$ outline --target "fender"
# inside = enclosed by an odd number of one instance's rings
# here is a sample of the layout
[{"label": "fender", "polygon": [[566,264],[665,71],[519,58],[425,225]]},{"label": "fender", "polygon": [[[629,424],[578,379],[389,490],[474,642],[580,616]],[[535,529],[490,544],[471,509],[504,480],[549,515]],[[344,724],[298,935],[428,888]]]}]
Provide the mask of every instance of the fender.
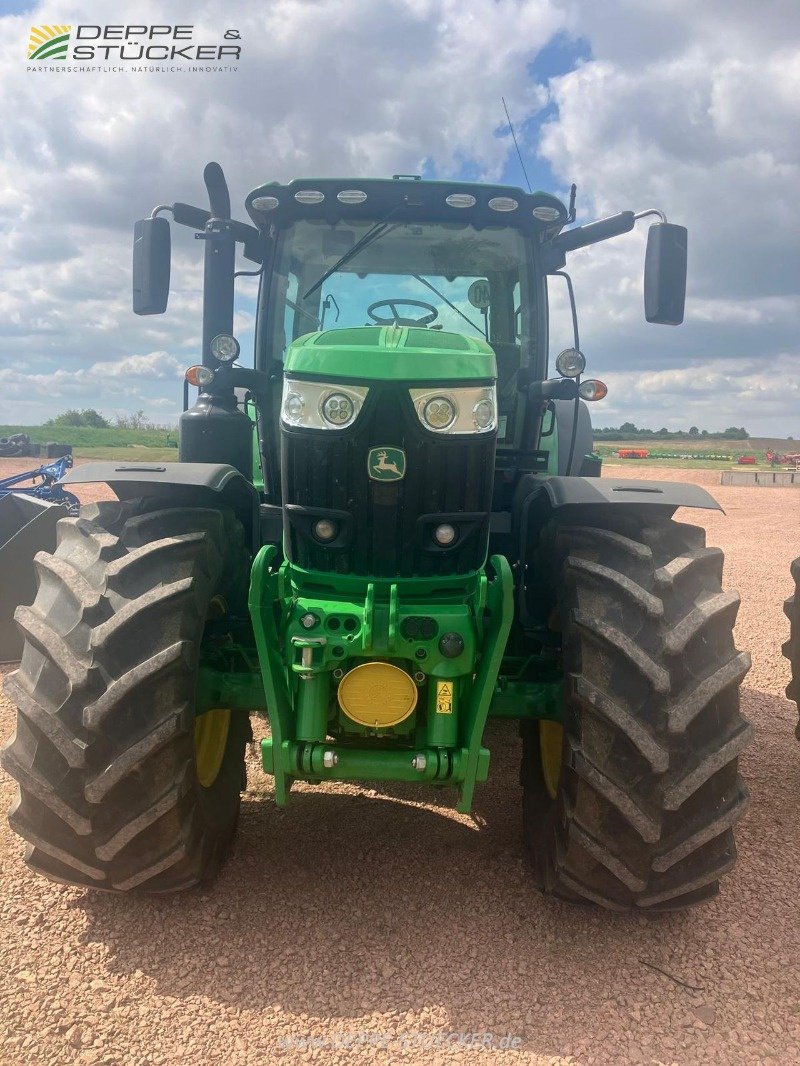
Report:
[{"label": "fender", "polygon": [[[679,507],[723,510],[704,488],[690,483],[572,476],[553,476],[528,474],[520,480],[511,516],[516,555],[523,564],[522,573],[526,573],[529,547],[538,537],[539,531],[555,511],[574,518],[580,516],[582,511],[612,507],[641,513],[642,509],[651,509],[670,518]],[[530,601],[530,593],[524,578],[517,585],[517,609],[519,622],[525,630],[540,629],[545,623],[536,613],[536,604]]]},{"label": "fender", "polygon": [[181,506],[201,503],[214,509],[222,504],[232,509],[244,526],[254,552],[260,547],[259,524],[259,495],[254,486],[235,468],[226,464],[169,462],[159,463],[143,463],[100,461],[73,467],[58,484],[78,484],[107,483],[120,500],[141,496],[163,496],[176,505]]},{"label": "fender", "polygon": [[703,487],[691,483],[607,478],[592,478],[576,476],[541,476],[528,479],[526,495],[535,491],[538,482],[552,509],[605,505],[636,507],[657,507],[668,512],[670,517],[678,507],[724,510]]}]

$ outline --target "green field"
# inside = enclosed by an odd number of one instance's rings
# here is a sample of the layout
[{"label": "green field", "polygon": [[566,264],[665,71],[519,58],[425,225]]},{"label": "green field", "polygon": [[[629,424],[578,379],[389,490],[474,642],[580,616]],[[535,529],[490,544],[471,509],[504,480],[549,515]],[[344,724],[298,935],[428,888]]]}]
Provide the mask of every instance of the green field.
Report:
[{"label": "green field", "polygon": [[[99,458],[99,449],[105,454],[111,449],[136,449],[138,454],[141,449],[176,450],[178,441],[177,429],[155,429],[137,430],[112,427],[100,428],[61,426],[36,426],[0,425],[0,437],[21,433],[27,434],[33,443],[56,442],[71,445],[77,457],[85,450]],[[109,459],[119,457],[108,454]]]},{"label": "green field", "polygon": [[138,430],[112,427],[102,428],[60,426],[22,426],[0,425],[0,437],[25,432],[34,443],[56,442],[71,445],[75,459],[94,459],[164,461],[175,461],[177,457],[177,429],[154,429]]}]

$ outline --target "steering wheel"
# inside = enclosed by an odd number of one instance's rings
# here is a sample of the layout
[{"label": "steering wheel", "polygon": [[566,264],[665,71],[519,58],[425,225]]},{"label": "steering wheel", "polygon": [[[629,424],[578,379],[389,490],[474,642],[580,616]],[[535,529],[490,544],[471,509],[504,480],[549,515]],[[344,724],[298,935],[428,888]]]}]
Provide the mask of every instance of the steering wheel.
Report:
[{"label": "steering wheel", "polygon": [[[438,311],[436,307],[423,301],[402,298],[376,301],[367,308],[367,314],[375,324],[383,326],[389,325],[426,327],[435,321],[438,317]],[[396,305],[423,309],[429,313],[418,319],[414,319],[401,316]],[[392,318],[381,318],[374,313],[375,309],[386,306],[391,310]]]}]

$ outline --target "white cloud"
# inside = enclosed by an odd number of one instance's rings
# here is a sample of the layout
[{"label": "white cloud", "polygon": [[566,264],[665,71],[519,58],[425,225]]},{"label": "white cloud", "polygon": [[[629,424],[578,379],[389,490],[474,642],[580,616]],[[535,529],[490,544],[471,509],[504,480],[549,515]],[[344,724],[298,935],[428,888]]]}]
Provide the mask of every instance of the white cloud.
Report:
[{"label": "white cloud", "polygon": [[[191,362],[199,349],[201,265],[198,246],[190,233],[173,226],[173,291],[167,316],[137,320],[130,311],[131,225],[160,202],[177,200],[205,204],[202,167],[212,157],[224,164],[237,214],[247,192],[261,182],[310,174],[388,175],[431,167],[454,174],[464,159],[486,177],[497,178],[511,146],[509,136],[497,137],[503,94],[517,116],[530,115],[546,103],[546,92],[527,77],[528,64],[566,19],[553,0],[391,0],[377,5],[366,0],[274,0],[265,6],[234,0],[226,5],[178,0],[170,5],[170,20],[193,23],[199,39],[217,39],[227,26],[239,29],[244,54],[235,75],[31,74],[21,59],[31,23],[106,23],[111,15],[105,3],[70,0],[40,4],[24,15],[3,18],[0,39],[0,86],[5,118],[0,127],[0,367],[22,359],[34,375],[56,365],[74,371],[92,361],[118,361],[133,352],[165,350]],[[142,0],[136,6],[136,22],[164,22],[163,4]],[[25,405],[40,418],[52,413],[43,398]],[[153,399],[163,391],[156,384],[148,392]],[[5,409],[12,400],[7,390],[0,404]],[[254,293],[254,285],[246,282],[240,291]]]},{"label": "white cloud", "polygon": [[[581,307],[588,355],[603,373],[629,368],[625,380],[633,384],[644,361],[653,368],[650,380],[659,381],[659,367],[678,364],[686,370],[687,389],[708,378],[705,368],[724,359],[733,381],[748,373],[753,357],[761,368],[771,368],[780,352],[790,385],[800,376],[800,348],[797,334],[800,225],[796,203],[800,184],[800,59],[798,7],[771,1],[754,8],[739,2],[673,0],[656,6],[621,2],[599,5],[578,1],[572,9],[573,21],[591,43],[593,58],[551,83],[557,113],[544,129],[541,151],[563,182],[577,181],[584,218],[655,206],[689,229],[689,282],[685,325],[678,331],[644,325],[640,296],[645,233],[638,232],[575,254],[570,263]],[[770,408],[754,400],[735,420],[766,431],[797,432],[800,415],[792,389],[779,387]],[[626,385],[633,420],[646,425],[661,417],[644,405],[647,390]],[[711,389],[701,414],[709,428],[719,428],[726,417]],[[668,415],[681,421],[681,398],[677,391]],[[722,399],[728,408],[730,397],[749,398],[737,390]]]},{"label": "white cloud", "polygon": [[[175,0],[168,17],[193,23],[211,40],[229,25],[240,29],[245,55],[232,75],[29,75],[21,58],[31,23],[109,21],[107,5],[87,0],[47,3],[1,21],[0,82],[5,117],[0,129],[0,369],[0,422],[47,418],[62,395],[84,405],[111,404],[178,410],[177,370],[198,357],[201,274],[199,250],[190,233],[173,226],[173,291],[166,317],[138,319],[130,313],[130,226],[159,202],[177,199],[203,204],[202,166],[211,157],[224,163],[235,205],[261,181],[313,174],[383,175],[427,168],[455,176],[462,168],[495,180],[513,148],[508,137],[497,137],[502,94],[520,125],[547,101],[528,73],[531,61],[554,35],[565,30],[588,40],[593,57],[551,83],[549,99],[557,108],[540,146],[563,188],[577,180],[582,219],[655,204],[690,228],[690,273],[686,323],[679,331],[644,325],[640,302],[645,228],[571,258],[590,370],[637,382],[618,391],[632,407],[623,416],[642,424],[683,417],[683,393],[647,389],[638,377],[684,370],[696,383],[713,364],[734,380],[780,363],[789,381],[797,380],[797,192],[800,187],[798,8],[792,0],[767,0],[756,8],[742,0],[664,0],[647,6],[635,0],[414,0],[277,0],[259,7],[237,0],[226,6]],[[730,417],[717,396],[693,391],[697,422],[714,429],[726,422],[798,433],[798,409],[789,389],[767,403],[762,392],[740,395],[748,410]],[[245,346],[252,327],[252,280],[236,321]],[[140,0],[136,21],[164,21],[163,4]]]}]

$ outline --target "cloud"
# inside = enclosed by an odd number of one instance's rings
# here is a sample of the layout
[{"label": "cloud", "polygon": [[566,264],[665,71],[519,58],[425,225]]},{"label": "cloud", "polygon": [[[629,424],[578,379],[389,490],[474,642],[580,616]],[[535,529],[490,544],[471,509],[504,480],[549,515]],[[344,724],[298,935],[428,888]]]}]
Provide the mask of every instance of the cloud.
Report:
[{"label": "cloud", "polygon": [[[164,350],[191,361],[199,357],[202,271],[198,245],[189,232],[173,226],[173,289],[166,317],[136,320],[129,307],[132,223],[162,201],[206,202],[201,170],[210,157],[223,162],[238,214],[245,194],[263,181],[313,174],[390,175],[397,172],[457,173],[464,160],[485,178],[497,178],[512,147],[509,135],[497,136],[501,94],[520,118],[546,105],[547,91],[530,80],[526,71],[540,49],[564,25],[565,15],[552,0],[390,0],[377,6],[369,0],[278,0],[259,6],[237,0],[225,6],[181,0],[170,5],[170,20],[194,24],[198,39],[217,39],[227,26],[239,29],[244,54],[236,74],[31,74],[21,59],[31,23],[104,23],[110,19],[106,4],[79,2],[42,3],[23,15],[3,18],[0,39],[0,87],[6,119],[0,126],[0,366],[23,360],[35,375],[56,365],[76,371],[91,361],[118,361],[133,352]],[[136,7],[136,22],[164,22],[163,5],[143,0]],[[245,313],[251,317],[255,283],[244,282]],[[45,418],[51,412],[43,397],[25,407]],[[155,399],[163,388],[156,381],[148,394]]]},{"label": "cloud", "polygon": [[[800,302],[799,223],[796,201],[800,178],[800,82],[799,12],[795,4],[768,2],[756,9],[742,3],[674,1],[664,5],[625,3],[595,5],[580,1],[572,9],[574,19],[591,43],[593,57],[550,83],[556,114],[544,127],[540,150],[562,182],[578,181],[583,218],[655,206],[689,228],[689,279],[685,325],[679,331],[645,325],[640,307],[645,229],[575,254],[570,262],[582,313],[587,354],[605,373],[626,370],[628,383],[636,382],[644,360],[652,368],[651,381],[659,381],[659,368],[675,363],[686,371],[687,389],[708,378],[707,367],[725,360],[732,382],[749,374],[755,361],[761,369],[774,367],[779,356],[791,383],[800,375],[800,351],[796,326]],[[735,421],[775,432],[800,430],[800,413],[791,390],[779,388],[770,408],[754,402]],[[626,386],[637,424],[651,424],[656,417],[644,403],[646,390]],[[703,415],[709,427],[721,427],[724,416],[710,390]],[[681,396],[676,390],[668,415],[680,420]],[[749,398],[737,389],[720,399],[729,407],[731,396]]]},{"label": "cloud", "polygon": [[[190,22],[209,40],[231,25],[242,33],[243,58],[235,75],[28,74],[21,58],[31,23],[107,23],[107,5],[80,0],[39,4],[23,15],[2,18],[0,84],[5,118],[0,127],[0,370],[0,421],[43,420],[62,397],[82,406],[111,402],[130,409],[179,410],[177,368],[199,358],[202,258],[191,233],[173,226],[173,289],[166,317],[137,319],[130,311],[131,226],[161,201],[205,202],[201,168],[210,157],[224,163],[235,205],[260,182],[310,175],[422,172],[432,176],[499,178],[514,150],[508,134],[498,135],[501,94],[521,128],[536,116],[548,115],[538,149],[564,190],[577,180],[582,221],[630,207],[658,206],[690,228],[690,274],[686,324],[678,330],[644,325],[641,297],[645,228],[571,257],[589,369],[634,382],[617,390],[631,406],[624,416],[641,424],[684,417],[682,393],[646,389],[644,377],[681,370],[696,382],[712,364],[735,382],[752,368],[782,366],[790,381],[798,377],[798,214],[794,202],[800,186],[798,8],[788,0],[766,0],[756,8],[742,0],[674,0],[651,6],[628,0],[428,0],[277,0],[259,7],[237,0],[226,6],[175,0],[169,18]],[[786,388],[783,400],[731,391],[723,401],[752,404],[733,423],[800,434],[798,406]],[[564,55],[575,42],[574,68],[542,87],[529,75],[536,56],[555,39]],[[729,417],[718,396],[695,395],[697,423],[718,429]],[[242,281],[238,327],[245,352],[252,333],[255,281]],[[562,295],[554,290],[554,347],[571,342]],[[140,0],[135,17],[142,23],[164,21],[163,4]]]}]

